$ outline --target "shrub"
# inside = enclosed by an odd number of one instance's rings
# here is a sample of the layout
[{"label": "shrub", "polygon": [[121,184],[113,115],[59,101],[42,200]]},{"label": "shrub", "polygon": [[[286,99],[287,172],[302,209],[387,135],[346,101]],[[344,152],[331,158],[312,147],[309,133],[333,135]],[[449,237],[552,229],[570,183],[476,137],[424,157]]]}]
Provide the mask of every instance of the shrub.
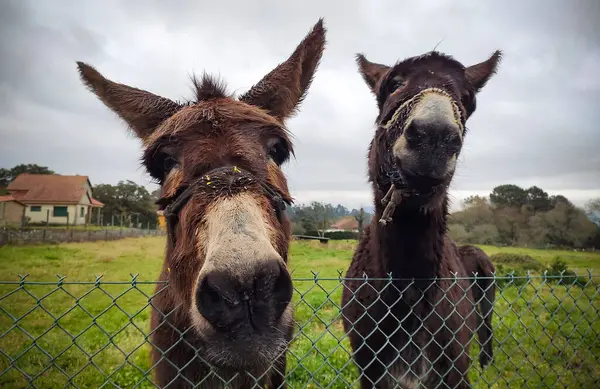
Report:
[{"label": "shrub", "polygon": [[498,264],[496,267],[496,276],[498,277],[495,281],[496,286],[500,289],[503,289],[508,286],[517,286],[517,287],[525,285],[528,283],[528,275],[526,271],[521,269],[511,269],[513,268],[506,269],[504,265]]},{"label": "shrub", "polygon": [[506,267],[513,268],[519,268],[523,270],[543,271],[546,267],[544,265],[532,257],[528,255],[524,254],[504,253],[497,253],[490,257],[493,263],[505,265]]},{"label": "shrub", "polygon": [[334,231],[336,232],[331,232],[325,233],[325,237],[327,237],[333,240],[341,240],[354,239],[358,239],[358,233],[350,231]]},{"label": "shrub", "polygon": [[560,257],[556,256],[553,260],[549,268],[546,269],[546,273],[545,282],[555,282],[558,284],[567,285],[577,285],[583,287],[587,284],[588,280],[584,276],[579,276],[573,271],[569,269],[565,261],[563,261]]}]

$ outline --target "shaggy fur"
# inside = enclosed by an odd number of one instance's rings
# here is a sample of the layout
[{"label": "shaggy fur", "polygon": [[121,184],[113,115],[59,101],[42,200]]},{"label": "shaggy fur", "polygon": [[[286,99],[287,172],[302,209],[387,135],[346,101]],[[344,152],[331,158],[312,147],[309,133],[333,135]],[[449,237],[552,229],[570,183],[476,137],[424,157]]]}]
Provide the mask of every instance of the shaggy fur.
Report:
[{"label": "shaggy fur", "polygon": [[[286,350],[293,333],[293,320],[290,302],[292,287],[287,265],[288,249],[291,233],[288,217],[274,207],[262,184],[268,184],[288,203],[292,201],[281,166],[294,153],[285,121],[295,113],[306,95],[324,50],[326,32],[321,18],[287,60],[276,67],[245,94],[237,98],[226,92],[225,84],[205,74],[199,79],[192,78],[196,101],[181,103],[106,79],[91,66],[78,62],[79,72],[83,82],[101,101],[122,118],[144,144],[143,163],[147,171],[161,186],[160,204],[167,204],[192,183],[203,182],[194,186],[194,192],[178,213],[176,224],[168,223],[169,233],[165,259],[159,280],[168,282],[168,287],[159,284],[152,300],[151,334],[152,358],[157,385],[162,388],[249,388],[256,382],[262,387],[285,388]],[[207,247],[217,251],[221,257],[208,259]],[[221,232],[208,234],[226,224],[226,239]],[[250,239],[260,233],[261,240]]]},{"label": "shaggy fur", "polygon": [[[361,372],[361,389],[403,387],[401,388],[434,387],[468,388],[469,347],[476,321],[468,280],[451,280],[454,274],[462,278],[467,274],[457,247],[447,234],[448,199],[447,190],[453,175],[452,170],[441,183],[428,178],[428,170],[407,180],[392,152],[412,107],[398,115],[400,106],[428,88],[436,88],[451,97],[458,110],[462,128],[475,109],[475,95],[494,73],[500,56],[498,51],[489,60],[467,68],[449,56],[434,52],[405,60],[391,67],[370,62],[362,55],[356,56],[360,72],[376,98],[379,108],[376,133],[369,147],[368,170],[375,201],[375,216],[361,238],[347,273],[342,300],[343,323],[354,352],[353,357]],[[380,203],[392,184],[415,192],[397,204],[390,221],[385,226],[379,223],[385,207]],[[419,167],[441,162],[429,160],[439,153],[441,147],[451,147],[445,143],[435,147],[431,142],[412,152],[419,153]],[[394,117],[399,117],[398,124],[391,127],[385,125]],[[431,278],[450,278],[432,283]],[[393,282],[377,279],[387,279],[391,275]],[[457,157],[461,147],[454,151]]]},{"label": "shaggy fur", "polygon": [[482,368],[492,361],[493,355],[493,342],[492,317],[496,291],[496,286],[492,278],[495,272],[495,267],[486,253],[478,247],[470,245],[464,245],[457,247],[463,264],[468,276],[473,278],[474,274],[482,278],[472,279],[471,288],[474,299],[474,303],[478,306],[477,329],[480,344],[481,348],[479,360]]}]

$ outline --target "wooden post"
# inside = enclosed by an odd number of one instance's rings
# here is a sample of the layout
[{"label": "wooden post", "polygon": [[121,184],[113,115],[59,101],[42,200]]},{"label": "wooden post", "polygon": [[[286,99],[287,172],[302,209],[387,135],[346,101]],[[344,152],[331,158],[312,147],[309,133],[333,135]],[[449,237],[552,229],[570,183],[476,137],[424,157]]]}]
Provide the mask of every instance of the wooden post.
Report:
[{"label": "wooden post", "polygon": [[43,241],[47,240],[46,239],[47,229],[48,231],[49,225],[49,217],[50,211],[49,209],[47,210],[46,225],[43,232]]}]

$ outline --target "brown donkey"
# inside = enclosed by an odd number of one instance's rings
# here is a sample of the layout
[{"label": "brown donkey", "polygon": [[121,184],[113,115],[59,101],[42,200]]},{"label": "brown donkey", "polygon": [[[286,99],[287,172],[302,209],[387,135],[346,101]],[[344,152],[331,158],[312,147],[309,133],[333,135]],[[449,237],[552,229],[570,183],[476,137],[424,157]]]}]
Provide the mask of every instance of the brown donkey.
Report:
[{"label": "brown donkey", "polygon": [[[490,362],[493,357],[493,342],[492,317],[495,298],[496,288],[494,281],[495,267],[487,254],[481,249],[475,246],[469,245],[458,246],[459,254],[468,277],[471,277],[471,290],[473,294],[474,302],[479,308],[476,327],[481,348],[479,360],[482,368]],[[473,277],[476,273],[477,278]]]},{"label": "brown donkey", "polygon": [[[452,280],[452,276],[463,277],[467,276],[455,244],[447,235],[448,198],[447,192],[464,139],[466,121],[475,110],[475,96],[495,72],[501,54],[498,50],[488,60],[467,68],[449,56],[435,52],[407,59],[390,67],[370,62],[362,55],[356,56],[360,72],[378,101],[379,113],[376,122],[377,128],[368,153],[368,171],[375,198],[375,217],[362,236],[348,271],[342,301],[344,327],[349,336],[355,361],[361,371],[361,388],[422,387],[468,388],[469,346],[475,324],[473,297],[467,280]],[[432,285],[431,278],[449,277]]]},{"label": "brown donkey", "polygon": [[292,282],[287,266],[290,225],[284,206],[292,201],[281,166],[293,152],[289,134],[284,123],[294,113],[306,94],[323,53],[326,31],[321,18],[287,60],[276,67],[246,93],[237,98],[226,93],[224,86],[206,75],[199,81],[195,79],[196,101],[181,104],[148,92],[110,81],[89,65],[78,62],[79,71],[84,83],[111,109],[119,115],[142,141],[144,146],[143,163],[148,172],[161,185],[162,197],[159,201],[166,215],[168,235],[165,259],[159,281],[168,281],[168,288],[158,286],[151,321],[152,357],[158,386],[166,388],[216,388],[285,387],[285,352],[293,333]]}]

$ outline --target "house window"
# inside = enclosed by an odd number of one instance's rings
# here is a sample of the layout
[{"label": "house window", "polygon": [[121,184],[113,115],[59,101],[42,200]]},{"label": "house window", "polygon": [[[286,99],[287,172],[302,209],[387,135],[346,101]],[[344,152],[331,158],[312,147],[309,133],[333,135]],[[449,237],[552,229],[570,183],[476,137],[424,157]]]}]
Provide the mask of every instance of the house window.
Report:
[{"label": "house window", "polygon": [[41,206],[32,206],[34,205],[30,206],[30,211],[33,212],[41,212]]},{"label": "house window", "polygon": [[84,217],[85,213],[85,208],[83,207],[81,207],[80,212],[80,217]]},{"label": "house window", "polygon": [[53,211],[53,217],[67,217],[68,215],[68,210],[67,206],[54,206]]}]

